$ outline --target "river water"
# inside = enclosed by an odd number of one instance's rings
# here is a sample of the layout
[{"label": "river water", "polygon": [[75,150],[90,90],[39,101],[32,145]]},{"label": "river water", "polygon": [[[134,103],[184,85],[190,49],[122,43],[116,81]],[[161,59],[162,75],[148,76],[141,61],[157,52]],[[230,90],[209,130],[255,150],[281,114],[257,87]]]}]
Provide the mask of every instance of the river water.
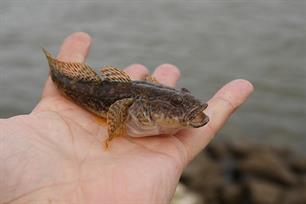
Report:
[{"label": "river water", "polygon": [[47,63],[41,52],[41,45],[55,53],[64,38],[74,31],[87,31],[93,38],[93,45],[87,62],[95,67],[109,64],[121,67],[134,63],[142,63],[152,70],[161,63],[173,63],[182,70],[182,78],[178,86],[187,87],[204,100],[208,100],[224,83],[237,78],[246,78],[255,84],[256,91],[249,100],[230,120],[221,132],[220,137],[251,140],[282,145],[290,145],[302,151],[306,144],[306,24],[306,3],[302,0],[293,0],[289,1],[275,0],[256,1],[248,0],[235,1],[203,0],[152,1],[148,0],[78,1],[66,0],[60,1],[0,0],[0,117],[7,117],[30,112],[37,102],[48,73]]}]

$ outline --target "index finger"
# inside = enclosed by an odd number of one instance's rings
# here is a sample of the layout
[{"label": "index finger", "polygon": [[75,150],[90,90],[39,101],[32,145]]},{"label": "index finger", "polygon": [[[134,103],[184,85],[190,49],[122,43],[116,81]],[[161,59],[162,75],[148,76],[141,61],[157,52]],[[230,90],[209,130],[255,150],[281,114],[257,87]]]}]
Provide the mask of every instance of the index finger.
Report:
[{"label": "index finger", "polygon": [[205,112],[209,116],[210,120],[206,126],[196,129],[192,129],[186,130],[179,132],[176,136],[183,144],[186,150],[187,156],[187,160],[189,161],[193,159],[210,141],[214,136],[221,128],[234,111],[242,104],[243,104],[253,91],[253,85],[249,82],[245,80],[239,79],[231,82],[227,84],[218,91],[208,103],[208,107]]}]

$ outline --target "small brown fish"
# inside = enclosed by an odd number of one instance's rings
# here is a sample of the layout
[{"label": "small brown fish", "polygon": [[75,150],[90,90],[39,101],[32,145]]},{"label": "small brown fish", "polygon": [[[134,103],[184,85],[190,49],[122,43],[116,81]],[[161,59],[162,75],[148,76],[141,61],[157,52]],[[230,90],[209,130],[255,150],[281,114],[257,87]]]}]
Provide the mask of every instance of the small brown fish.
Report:
[{"label": "small brown fish", "polygon": [[133,137],[138,137],[165,134],[172,134],[181,129],[188,128],[197,128],[205,125],[209,120],[208,116],[202,112],[207,108],[207,103],[202,103],[191,94],[187,89],[183,88],[179,90],[160,84],[153,76],[149,76],[143,81],[132,81],[128,75],[123,71],[117,68],[109,66],[101,69],[101,75],[99,75],[89,66],[83,63],[65,62],[55,59],[47,50],[43,49],[49,64],[51,77],[53,81],[57,86],[61,93],[82,107],[99,117],[107,119],[108,131],[108,138],[106,142],[106,147],[108,147],[110,141],[114,138],[127,134]]}]

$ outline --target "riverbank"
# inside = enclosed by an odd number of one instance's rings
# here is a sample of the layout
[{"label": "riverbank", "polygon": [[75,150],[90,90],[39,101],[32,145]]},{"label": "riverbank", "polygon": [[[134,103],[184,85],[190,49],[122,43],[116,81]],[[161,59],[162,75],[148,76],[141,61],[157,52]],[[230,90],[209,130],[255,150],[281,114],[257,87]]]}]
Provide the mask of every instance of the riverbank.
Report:
[{"label": "riverbank", "polygon": [[242,204],[246,203],[251,204],[305,204],[306,200],[306,155],[300,155],[292,149],[281,147],[237,141],[220,141],[211,144],[187,167],[181,179],[181,183],[187,188],[186,194],[190,191],[189,195],[194,204],[202,203],[217,204]]}]

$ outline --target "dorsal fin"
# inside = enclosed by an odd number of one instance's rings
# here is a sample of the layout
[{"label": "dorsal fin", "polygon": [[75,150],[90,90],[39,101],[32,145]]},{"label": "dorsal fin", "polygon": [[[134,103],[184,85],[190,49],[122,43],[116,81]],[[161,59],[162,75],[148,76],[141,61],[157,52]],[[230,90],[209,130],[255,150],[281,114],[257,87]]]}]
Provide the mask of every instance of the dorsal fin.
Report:
[{"label": "dorsal fin", "polygon": [[131,82],[131,80],[128,74],[121,70],[115,67],[111,66],[104,66],[106,67],[102,67],[101,70],[102,79],[105,80],[116,82]]},{"label": "dorsal fin", "polygon": [[182,89],[181,87],[181,92],[190,93],[191,93],[189,89],[188,91],[188,89],[183,87]]},{"label": "dorsal fin", "polygon": [[145,79],[145,81],[155,84],[160,84],[158,80],[153,76],[152,75],[148,75]]},{"label": "dorsal fin", "polygon": [[89,65],[83,63],[69,62],[65,62],[55,59],[46,49],[42,49],[47,58],[51,72],[54,71],[68,77],[69,78],[73,80],[82,80],[90,82],[100,82],[101,78],[96,73]]}]

